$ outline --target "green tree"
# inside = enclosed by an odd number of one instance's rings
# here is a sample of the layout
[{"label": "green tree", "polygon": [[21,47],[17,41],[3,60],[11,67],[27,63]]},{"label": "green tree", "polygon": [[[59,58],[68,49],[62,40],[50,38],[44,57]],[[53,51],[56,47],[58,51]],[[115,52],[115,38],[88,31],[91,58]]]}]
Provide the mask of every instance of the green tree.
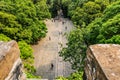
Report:
[{"label": "green tree", "polygon": [[52,3],[50,10],[52,15],[52,17],[56,17],[58,15],[57,10],[58,12],[61,8],[62,4],[62,0],[53,0]]},{"label": "green tree", "polygon": [[[112,39],[110,38],[115,39],[116,38],[117,40],[118,38],[114,36],[117,35],[117,37],[120,33],[120,23],[119,25],[120,19],[120,14],[119,14],[115,16],[111,19],[110,19],[104,23],[102,24],[102,28],[100,30],[100,35],[103,37],[99,37],[98,35],[98,37],[100,40],[100,42],[105,42],[105,43],[109,41],[108,40]],[[113,36],[114,38],[112,38]],[[106,41],[106,40],[107,40],[108,41]],[[113,42],[114,42],[114,41],[113,40]],[[119,41],[118,42],[119,44]]]},{"label": "green tree", "polygon": [[10,41],[11,39],[5,35],[4,34],[0,34],[0,41]]},{"label": "green tree", "polygon": [[34,58],[32,52],[33,54],[33,51],[31,47],[30,48],[30,44],[29,46],[26,42],[23,41],[22,41],[18,42],[18,43],[20,50],[21,56],[20,54],[21,59],[25,60],[30,58]]},{"label": "green tree", "polygon": [[119,13],[119,9],[120,7],[118,7],[120,3],[120,2],[117,2],[109,6],[105,9],[104,14],[102,18],[97,19],[87,26],[85,30],[85,36],[84,36],[86,41],[87,41],[88,44],[104,43],[118,43],[116,42],[117,40],[119,44],[118,38],[119,40],[119,37],[118,37],[120,33],[119,32],[119,20],[120,16]]},{"label": "green tree", "polygon": [[71,2],[71,0],[62,0],[62,6],[61,7],[64,17],[68,17],[68,9],[69,5]]},{"label": "green tree", "polygon": [[3,1],[5,0],[1,1],[0,2],[0,9],[2,12],[0,13],[1,17],[2,18],[0,22],[1,22],[2,27],[5,27],[3,28],[2,29],[2,33],[3,33],[12,39],[14,39],[18,41],[23,40],[24,40],[28,43],[33,43],[40,39],[40,38],[45,37],[47,30],[46,25],[41,21],[39,20],[42,20],[46,18],[50,18],[50,14],[48,10],[48,7],[46,5],[46,0],[44,0],[40,1],[35,4],[30,0],[23,0],[25,1],[19,0],[13,0],[7,1],[9,0]]},{"label": "green tree", "polygon": [[39,2],[38,1],[35,5],[36,9],[36,14],[38,19],[41,20],[47,18],[51,18],[51,15],[49,11],[48,7],[46,3],[47,2],[43,0]]},{"label": "green tree", "polygon": [[78,7],[77,7],[75,11],[74,10],[73,15],[71,19],[72,19],[72,20],[75,24],[76,25],[81,25],[79,26],[84,27],[86,25],[88,17],[87,18],[87,13],[85,13],[85,12],[82,8]]},{"label": "green tree", "polygon": [[73,73],[69,76],[67,77],[63,77],[61,76],[56,79],[58,80],[83,80],[82,76],[83,78],[83,72],[75,72]]},{"label": "green tree", "polygon": [[98,4],[94,2],[90,1],[89,1],[85,3],[84,3],[82,7],[77,6],[79,7],[75,7],[77,8],[71,11],[69,11],[69,15],[70,15],[72,20],[75,24],[76,25],[81,26],[79,27],[84,27],[88,25],[90,23],[96,18],[98,18],[102,16],[103,14],[101,8],[102,7],[104,6],[101,6]]},{"label": "green tree", "polygon": [[115,15],[120,13],[120,1],[116,2],[110,5],[106,8],[104,12],[103,21],[107,21],[109,19],[114,17]]},{"label": "green tree", "polygon": [[85,43],[83,39],[82,30],[81,29],[77,29],[73,31],[69,34],[68,39],[68,41],[67,46],[69,47],[63,48],[60,52],[60,56],[62,56],[63,57],[65,61],[69,61],[72,65],[72,68],[78,70],[82,70],[83,68],[84,61],[86,49],[87,45],[86,47]]},{"label": "green tree", "polygon": [[86,24],[88,24],[94,20],[95,18],[100,17],[102,16],[101,9],[100,5],[95,3],[96,2],[92,2],[90,1],[86,3],[83,5],[84,12],[85,11],[87,13],[87,17],[89,17],[85,20],[87,20]]},{"label": "green tree", "polygon": [[19,41],[18,43],[20,50],[20,54],[21,52],[20,57],[22,59],[24,66],[25,73],[27,74],[27,78],[41,78],[38,76],[33,75],[36,71],[33,65],[34,61],[33,51],[31,47],[30,48],[30,44],[29,46],[25,41]]},{"label": "green tree", "polygon": [[98,18],[96,19],[87,26],[83,31],[84,39],[85,41],[88,46],[92,44],[95,44],[99,42],[99,39],[96,37],[99,35],[100,29],[102,25],[102,19],[100,18]]},{"label": "green tree", "polygon": [[16,18],[17,17],[13,15],[8,13],[2,12],[0,12],[0,19],[1,17],[0,22],[0,33],[4,34],[11,38],[11,39],[15,39],[18,40],[18,37],[16,37],[17,33],[21,30],[21,25],[17,22]]},{"label": "green tree", "polygon": [[110,1],[108,0],[103,0],[105,1],[101,0],[95,0],[95,3],[99,4],[101,7],[101,11],[103,12],[110,3]]}]

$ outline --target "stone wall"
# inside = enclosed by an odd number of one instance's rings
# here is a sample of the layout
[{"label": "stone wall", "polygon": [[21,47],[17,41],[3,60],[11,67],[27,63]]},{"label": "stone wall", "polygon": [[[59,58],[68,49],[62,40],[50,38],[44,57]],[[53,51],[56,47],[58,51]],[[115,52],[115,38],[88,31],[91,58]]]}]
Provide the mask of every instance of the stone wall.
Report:
[{"label": "stone wall", "polygon": [[22,69],[22,62],[20,58],[20,51],[18,46],[16,42],[15,41],[12,41],[8,42],[0,42],[0,80],[25,80],[25,76]]},{"label": "stone wall", "polygon": [[87,50],[87,57],[85,63],[85,69],[84,67],[86,78],[85,80],[120,80],[120,45],[110,44],[97,44],[95,45],[91,45]]}]

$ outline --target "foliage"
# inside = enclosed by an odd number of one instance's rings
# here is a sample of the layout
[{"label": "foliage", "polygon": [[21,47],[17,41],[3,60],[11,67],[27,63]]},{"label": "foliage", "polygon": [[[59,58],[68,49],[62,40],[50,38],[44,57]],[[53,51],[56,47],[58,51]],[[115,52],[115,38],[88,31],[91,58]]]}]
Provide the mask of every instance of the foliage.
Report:
[{"label": "foliage", "polygon": [[[86,31],[85,36],[86,41],[90,44],[103,43],[118,43],[119,45],[119,39],[118,41],[119,37],[119,33],[120,34],[119,30],[120,28],[119,29],[120,23],[119,25],[120,15],[118,10],[120,9],[120,8],[115,6],[119,6],[119,2],[117,2],[107,7],[104,13],[104,16],[102,18],[98,19],[97,19],[87,26],[85,30]],[[115,14],[112,14],[113,13]],[[109,16],[111,17],[108,17]]]},{"label": "foliage", "polygon": [[45,1],[43,0],[41,0],[41,1],[35,4],[36,9],[36,13],[37,17],[39,20],[47,18],[50,18],[51,16],[48,9],[48,6],[47,6]]},{"label": "foliage", "polygon": [[74,12],[76,11],[74,11],[77,7],[82,8],[83,4],[89,1],[90,0],[71,0],[71,2],[68,6],[68,16],[72,17],[73,13]]},{"label": "foliage", "polygon": [[62,0],[61,8],[63,13],[64,17],[68,17],[68,9],[69,5],[71,2],[71,0]]},{"label": "foliage", "polygon": [[71,16],[72,21],[77,25],[81,26],[79,27],[84,27],[94,20],[95,18],[100,17],[102,16],[101,7],[100,5],[94,2],[90,1],[89,0],[86,4],[85,2],[81,8],[79,7],[78,7],[74,10],[70,13],[72,13]]},{"label": "foliage", "polygon": [[0,34],[0,41],[10,41],[11,39],[5,35],[4,34]]},{"label": "foliage", "polygon": [[[100,29],[100,35],[104,37],[98,39],[101,39],[100,42],[107,42],[105,40],[110,39],[114,36],[114,39],[115,39],[115,35],[117,35],[120,34],[120,24],[119,24],[119,21],[120,21],[120,14],[117,15],[113,17],[113,18],[108,20],[108,21],[105,22],[104,24],[102,25],[102,28]],[[105,31],[104,31],[105,30]],[[99,37],[99,36],[98,36]],[[116,38],[117,38],[117,37]],[[104,40],[104,41],[103,40]]]},{"label": "foliage", "polygon": [[28,72],[32,74],[36,72],[36,71],[33,65],[27,64],[29,63],[24,63],[24,67],[26,70]]},{"label": "foliage", "polygon": [[99,4],[101,7],[101,11],[103,12],[110,3],[110,1],[108,0],[103,0],[105,1],[101,0],[95,0],[95,3]]},{"label": "foliage", "polygon": [[110,5],[106,8],[104,12],[103,21],[107,21],[109,19],[114,17],[115,15],[120,13],[120,1],[119,1],[117,2],[116,2],[111,5]]},{"label": "foliage", "polygon": [[21,1],[23,0],[18,0],[16,1],[12,0],[6,1],[8,0],[4,0],[0,1],[0,12],[1,10],[0,14],[0,18],[1,18],[0,22],[2,26],[2,31],[0,32],[6,35],[12,39],[14,39],[18,41],[23,40],[27,42],[28,43],[33,43],[40,39],[40,38],[45,37],[47,30],[46,25],[41,21],[39,20],[42,20],[46,18],[50,18],[50,14],[47,6],[46,5],[46,1],[43,0],[38,3],[34,4],[33,3],[31,0],[27,0]]},{"label": "foliage", "polygon": [[83,75],[83,72],[74,72],[76,73],[72,73],[71,76],[68,77],[68,80],[84,80],[82,79]]},{"label": "foliage", "polygon": [[71,2],[68,6],[68,15],[72,20],[75,24],[76,25],[80,25],[78,26],[82,27],[86,26],[90,23],[95,19],[100,17],[103,16],[103,13],[106,8],[109,4],[111,4],[117,0],[103,0],[105,1],[101,0],[71,0]]},{"label": "foliage", "polygon": [[100,5],[95,3],[96,2],[92,2],[90,1],[86,3],[83,5],[84,12],[85,11],[87,14],[87,18],[89,18],[85,20],[89,20],[85,23],[88,24],[95,19],[95,18],[100,17],[102,16],[101,9]]},{"label": "foliage", "polygon": [[75,29],[77,30],[73,30],[68,36],[68,41],[67,46],[69,47],[63,48],[60,52],[60,56],[62,56],[63,57],[65,61],[69,61],[72,65],[72,68],[78,70],[83,69],[83,65],[84,61],[83,63],[85,56],[86,46],[84,40],[83,39],[82,30],[80,29]]},{"label": "foliage", "polygon": [[56,78],[58,79],[56,80],[68,80],[68,79],[62,76],[60,76]]},{"label": "foliage", "polygon": [[35,43],[36,42],[43,37],[45,37],[47,32],[47,29],[45,23],[43,21],[39,21],[37,20],[35,24],[34,22],[32,27],[31,25],[30,27],[32,34],[32,42]]},{"label": "foliage", "polygon": [[27,78],[40,78],[38,79],[42,78],[40,76],[36,76],[27,72],[26,71]]},{"label": "foliage", "polygon": [[84,36],[84,40],[88,46],[92,44],[98,43],[99,41],[100,40],[96,37],[99,35],[100,29],[102,25],[102,21],[101,23],[102,19],[100,18],[95,19],[93,22],[92,22],[83,30],[84,32],[83,31]]},{"label": "foliage", "polygon": [[33,58],[32,59],[34,58],[32,52],[33,54],[33,51],[31,47],[30,48],[30,44],[29,46],[26,42],[23,41],[22,41],[18,42],[18,44],[20,49],[21,55],[20,54],[21,59],[25,60],[29,58]]},{"label": "foliage", "polygon": [[101,9],[100,5],[99,5],[94,2],[90,1],[88,2],[83,5],[83,9],[84,9],[86,13],[90,14],[94,14],[99,13]]},{"label": "foliage", "polygon": [[56,17],[58,15],[57,10],[58,12],[61,8],[62,0],[53,0],[51,5],[50,8],[51,13],[52,17]]},{"label": "foliage", "polygon": [[29,46],[25,41],[19,41],[18,43],[20,50],[20,54],[21,52],[20,56],[23,62],[25,71],[27,75],[27,78],[40,78],[37,76],[33,75],[36,71],[33,65],[34,59],[33,55],[33,51],[31,47],[30,48],[30,44]]},{"label": "foliage", "polygon": [[57,80],[84,80],[82,79],[83,75],[83,72],[75,72],[73,73],[69,76],[65,78],[66,77],[62,77],[62,76],[57,78]]},{"label": "foliage", "polygon": [[74,10],[76,11],[72,13],[75,15],[73,15],[71,19],[72,19],[72,21],[77,25],[81,25],[79,26],[84,27],[86,25],[87,19],[87,13],[85,13],[83,9],[78,7]]},{"label": "foliage", "polygon": [[16,20],[16,16],[13,15],[8,13],[2,12],[0,12],[0,19],[1,17],[0,22],[0,32],[1,34],[5,34],[6,35],[12,39],[16,39],[17,41],[18,37],[14,36],[18,34],[17,33],[21,30],[21,26]]}]

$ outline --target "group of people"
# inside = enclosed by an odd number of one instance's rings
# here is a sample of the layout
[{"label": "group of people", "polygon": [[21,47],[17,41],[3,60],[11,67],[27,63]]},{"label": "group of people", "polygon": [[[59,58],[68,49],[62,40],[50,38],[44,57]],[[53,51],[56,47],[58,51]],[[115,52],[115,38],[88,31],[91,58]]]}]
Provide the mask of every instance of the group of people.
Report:
[{"label": "group of people", "polygon": [[[62,24],[64,25],[66,22],[63,21]],[[67,30],[67,26],[65,26],[65,30]]]},{"label": "group of people", "polygon": [[[62,19],[57,19],[60,21],[62,21],[63,26],[66,22],[61,20]],[[55,22],[56,19],[54,18],[53,17],[52,22]],[[67,26],[65,28],[67,31]]]}]

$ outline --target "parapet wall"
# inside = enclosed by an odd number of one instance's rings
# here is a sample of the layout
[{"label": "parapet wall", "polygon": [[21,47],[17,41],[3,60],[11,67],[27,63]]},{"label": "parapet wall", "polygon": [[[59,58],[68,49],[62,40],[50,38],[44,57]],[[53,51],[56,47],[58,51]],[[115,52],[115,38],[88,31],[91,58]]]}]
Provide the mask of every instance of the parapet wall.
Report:
[{"label": "parapet wall", "polygon": [[[84,80],[120,80],[120,45],[112,44],[95,44],[97,45],[92,45],[87,49],[87,53],[86,53],[87,55],[85,63],[85,69],[84,67],[86,79]],[[9,41],[11,42],[0,42],[0,80],[26,80],[26,77],[24,73],[23,74],[22,66],[22,62],[20,58],[20,52],[19,48],[17,44],[17,42],[13,41]]]},{"label": "parapet wall", "polygon": [[85,69],[86,80],[120,80],[120,45],[112,44],[98,44],[94,45],[91,45],[87,50],[87,57],[85,63],[85,67],[84,71]]},{"label": "parapet wall", "polygon": [[22,62],[20,58],[20,52],[19,48],[17,44],[17,42],[13,41],[9,41],[11,42],[0,42],[0,80],[25,80],[25,77],[22,70]]}]

